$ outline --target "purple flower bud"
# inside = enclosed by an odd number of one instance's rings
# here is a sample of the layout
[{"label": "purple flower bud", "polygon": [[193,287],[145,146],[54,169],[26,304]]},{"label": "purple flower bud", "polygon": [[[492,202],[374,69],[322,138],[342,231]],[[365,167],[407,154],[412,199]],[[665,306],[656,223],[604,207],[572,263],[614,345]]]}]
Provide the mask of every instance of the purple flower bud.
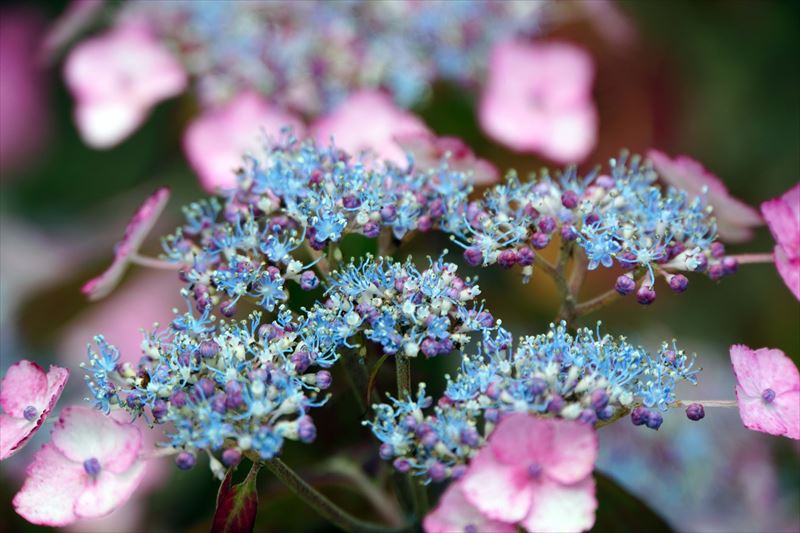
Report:
[{"label": "purple flower bud", "polygon": [[316,437],[317,431],[315,426],[312,420],[309,416],[302,416],[298,421],[298,436],[301,442],[308,443],[312,442]]},{"label": "purple flower bud", "polygon": [[322,370],[316,373],[316,384],[321,390],[325,390],[329,388],[332,382],[332,376],[330,372],[326,370]]},{"label": "purple flower bud", "polygon": [[496,423],[500,417],[500,413],[497,409],[493,408],[489,408],[484,411],[484,418],[489,422]]},{"label": "purple flower bud", "polygon": [[480,249],[475,247],[470,247],[465,250],[463,255],[467,263],[472,266],[478,266],[482,264],[483,260],[483,255]]},{"label": "purple flower bud", "polygon": [[636,284],[633,278],[627,275],[620,275],[617,279],[615,283],[615,289],[618,293],[622,295],[626,295],[630,294],[635,290]]},{"label": "purple flower bud", "polygon": [[722,261],[722,266],[724,275],[731,275],[736,273],[738,269],[738,261],[734,257],[725,257]]},{"label": "purple flower bud", "polygon": [[397,458],[393,463],[394,468],[401,473],[407,473],[411,469],[411,465],[407,459]]},{"label": "purple flower bud", "polygon": [[636,426],[640,426],[646,423],[649,416],[649,410],[643,406],[639,406],[634,408],[630,415],[632,423]]},{"label": "purple flower bud", "polygon": [[220,347],[218,343],[212,340],[205,340],[200,343],[197,351],[200,356],[204,358],[210,358],[215,356],[219,353]]},{"label": "purple flower bud", "polygon": [[579,415],[577,420],[582,423],[589,425],[594,425],[597,420],[597,416],[594,410],[590,409],[584,409]]},{"label": "purple flower bud", "polygon": [[464,428],[460,433],[460,439],[462,443],[468,446],[475,448],[480,444],[480,436],[478,432],[473,428]]},{"label": "purple flower bud", "polygon": [[765,403],[769,404],[773,402],[776,396],[776,394],[774,390],[770,388],[766,388],[762,393],[762,398]]},{"label": "purple flower bud", "polygon": [[381,228],[379,224],[374,221],[370,220],[363,227],[362,231],[365,236],[369,238],[376,238],[380,234]]},{"label": "purple flower bud", "polygon": [[241,459],[241,453],[237,450],[233,448],[229,448],[224,451],[222,455],[222,462],[226,467],[231,467],[239,463]]},{"label": "purple flower bud", "polygon": [[422,232],[428,232],[432,227],[432,218],[428,215],[423,215],[418,218],[417,223],[417,229]]},{"label": "purple flower bud", "polygon": [[527,247],[521,247],[517,252],[517,262],[522,266],[528,266],[533,264],[534,258],[534,251]]},{"label": "purple flower bud", "polygon": [[497,262],[502,268],[510,268],[515,265],[518,261],[518,257],[516,252],[512,249],[508,249],[503,251],[498,255]]},{"label": "purple flower bud", "polygon": [[440,441],[434,431],[430,431],[423,436],[421,440],[422,445],[430,450]]},{"label": "purple flower bud", "polygon": [[718,263],[708,266],[708,274],[709,278],[715,281],[721,279],[724,275],[724,270],[722,265]]},{"label": "purple flower bud", "polygon": [[384,460],[390,460],[395,455],[393,446],[387,443],[382,443],[379,448],[379,456]]},{"label": "purple flower bud", "polygon": [[168,406],[167,402],[161,399],[158,399],[154,401],[151,411],[153,415],[156,420],[160,420],[167,414],[168,410]]},{"label": "purple flower bud", "polygon": [[531,238],[531,246],[535,249],[542,249],[547,247],[550,241],[550,236],[544,233],[538,232],[533,234]]},{"label": "purple flower bud", "polygon": [[531,393],[535,396],[539,396],[547,390],[548,386],[547,381],[544,379],[539,377],[535,377],[530,380],[529,387]]},{"label": "purple flower bud", "polygon": [[343,206],[347,209],[353,209],[357,208],[361,205],[361,201],[353,195],[348,195],[342,198],[342,202]]},{"label": "purple flower bud", "polygon": [[524,206],[523,211],[527,216],[533,219],[538,218],[539,214],[538,210],[534,208],[532,204],[529,203]]},{"label": "purple flower bud", "polygon": [[611,177],[607,175],[599,175],[595,180],[594,184],[604,189],[608,190],[612,189],[615,185],[615,180]]},{"label": "purple flower bud", "polygon": [[608,405],[609,399],[607,392],[603,389],[597,389],[592,392],[591,397],[591,403],[592,407],[596,410],[600,410]]},{"label": "purple flower bud", "polygon": [[663,418],[661,414],[655,410],[651,410],[648,414],[647,418],[645,422],[648,428],[655,430],[659,429],[663,422]]},{"label": "purple flower bud", "polygon": [[547,412],[554,414],[559,414],[564,407],[566,403],[563,398],[559,395],[553,395],[552,399],[549,402],[547,406]]},{"label": "purple flower bud", "polygon": [[310,270],[305,270],[300,278],[300,286],[302,290],[309,291],[315,289],[319,284],[319,280],[314,272]]},{"label": "purple flower bud", "polygon": [[396,207],[392,205],[388,205],[383,207],[380,211],[381,218],[386,222],[392,222],[396,217]]},{"label": "purple flower bud", "polygon": [[170,398],[170,402],[173,407],[180,408],[186,404],[187,400],[187,394],[183,391],[179,390],[172,394]]},{"label": "purple flower bud", "polygon": [[447,470],[445,466],[441,462],[435,461],[429,468],[427,472],[432,481],[437,482],[441,481],[445,479],[447,475]]},{"label": "purple flower bud", "polygon": [[439,347],[438,342],[430,338],[425,338],[421,344],[421,349],[424,355],[429,358],[438,355],[439,351]]},{"label": "purple flower bud", "polygon": [[669,248],[668,257],[670,259],[674,258],[680,254],[685,251],[685,247],[682,242],[677,242]]},{"label": "purple flower bud", "polygon": [[83,466],[85,471],[89,476],[93,477],[97,477],[101,470],[101,465],[98,459],[94,457],[92,457],[84,461]]},{"label": "purple flower bud", "polygon": [[540,219],[537,225],[539,229],[542,233],[549,234],[553,232],[556,226],[556,221],[552,218],[554,217],[546,216]]},{"label": "purple flower bud", "polygon": [[224,316],[228,317],[232,317],[236,312],[236,303],[230,300],[226,300],[220,304],[220,311]]},{"label": "purple flower bud", "polygon": [[195,455],[187,451],[184,451],[179,453],[176,457],[175,462],[177,467],[182,470],[188,470],[194,467],[196,463],[196,459]]},{"label": "purple flower bud", "polygon": [[636,294],[636,298],[638,303],[642,305],[648,305],[655,301],[656,297],[656,293],[653,288],[647,285],[643,284],[639,289]]},{"label": "purple flower bud", "polygon": [[23,417],[29,422],[34,421],[38,416],[38,410],[33,405],[28,405],[23,412]]},{"label": "purple flower bud", "polygon": [[494,326],[494,321],[493,317],[490,312],[486,311],[481,311],[476,317],[476,321],[482,326],[488,328]]},{"label": "purple flower bud", "polygon": [[681,293],[687,289],[688,285],[688,278],[682,274],[678,274],[670,277],[668,281],[669,286],[674,292]]},{"label": "purple flower bud", "polygon": [[302,373],[306,371],[310,365],[311,361],[307,352],[301,350],[295,352],[291,355],[290,360],[294,365],[297,372]]},{"label": "purple flower bud", "polygon": [[584,225],[589,226],[594,224],[598,222],[599,221],[599,217],[600,216],[595,213],[591,213],[584,218]]},{"label": "purple flower bud", "polygon": [[720,258],[724,257],[725,253],[725,248],[723,243],[717,241],[711,244],[711,256],[715,258]]},{"label": "purple flower bud", "polygon": [[708,260],[705,254],[700,254],[694,257],[697,263],[697,265],[694,270],[697,272],[705,272],[708,267]]},{"label": "purple flower bud", "polygon": [[320,241],[315,238],[309,238],[309,244],[314,250],[318,251],[322,250],[327,246],[327,242],[325,241]]},{"label": "purple flower bud", "polygon": [[611,419],[614,414],[614,408],[610,405],[608,405],[596,412],[598,419],[603,421]]},{"label": "purple flower bud", "polygon": [[578,238],[578,233],[574,226],[570,224],[571,225],[566,225],[562,226],[560,231],[561,237],[563,241],[573,241]]},{"label": "purple flower bud", "polygon": [[705,414],[703,405],[698,403],[693,403],[688,406],[686,410],[686,414],[689,419],[694,421],[698,421],[704,418]]},{"label": "purple flower bud", "polygon": [[568,209],[574,209],[578,204],[579,199],[578,194],[571,190],[568,190],[561,194],[561,202],[564,207]]},{"label": "purple flower bud", "polygon": [[227,407],[227,395],[222,392],[218,392],[212,399],[211,404],[212,410],[216,412],[221,414],[225,414]]},{"label": "purple flower bud", "polygon": [[455,480],[462,478],[467,471],[467,465],[457,465],[451,468],[451,478]]},{"label": "purple flower bud", "polygon": [[193,390],[193,394],[197,400],[206,399],[211,397],[214,393],[215,389],[215,385],[213,381],[208,378],[201,378],[194,386]]}]

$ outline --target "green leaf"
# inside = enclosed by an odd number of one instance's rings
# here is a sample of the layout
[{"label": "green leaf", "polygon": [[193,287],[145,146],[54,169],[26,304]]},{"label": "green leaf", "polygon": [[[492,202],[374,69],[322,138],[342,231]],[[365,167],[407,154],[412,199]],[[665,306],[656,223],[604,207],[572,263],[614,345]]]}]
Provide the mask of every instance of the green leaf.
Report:
[{"label": "green leaf", "polygon": [[232,477],[234,468],[229,469],[225,478],[220,485],[211,533],[251,533],[254,528],[258,505],[258,494],[256,488],[256,479],[260,466],[259,462],[253,464],[247,476],[240,484],[232,485]]},{"label": "green leaf", "polygon": [[597,489],[596,493],[599,504],[596,515],[596,521],[592,531],[598,533],[606,532],[621,533],[636,533],[644,531],[651,533],[672,533],[673,529],[664,519],[643,501],[629,492],[605,474],[595,471],[594,475]]}]

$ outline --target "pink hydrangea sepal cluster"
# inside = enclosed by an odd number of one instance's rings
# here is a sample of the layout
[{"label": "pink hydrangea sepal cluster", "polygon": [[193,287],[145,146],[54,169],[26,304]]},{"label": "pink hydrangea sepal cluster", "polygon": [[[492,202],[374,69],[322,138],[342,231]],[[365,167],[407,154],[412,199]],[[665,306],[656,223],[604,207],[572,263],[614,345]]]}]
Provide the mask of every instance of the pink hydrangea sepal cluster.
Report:
[{"label": "pink hydrangea sepal cluster", "polygon": [[761,203],[761,211],[767,224],[775,239],[774,259],[777,270],[788,287],[797,299],[800,300],[800,182],[780,197]]},{"label": "pink hydrangea sepal cluster", "polygon": [[67,369],[52,365],[47,373],[37,364],[26,360],[21,360],[11,366],[0,384],[0,405],[4,411],[0,415],[0,460],[6,459],[21,449],[44,423],[61,395],[69,376]]}]

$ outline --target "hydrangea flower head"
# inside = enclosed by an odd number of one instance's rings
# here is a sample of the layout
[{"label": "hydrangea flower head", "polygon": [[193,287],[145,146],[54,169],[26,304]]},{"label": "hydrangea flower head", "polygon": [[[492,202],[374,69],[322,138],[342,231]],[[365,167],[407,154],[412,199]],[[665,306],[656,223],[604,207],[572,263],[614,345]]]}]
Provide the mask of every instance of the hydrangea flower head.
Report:
[{"label": "hydrangea flower head", "polygon": [[312,134],[319,144],[324,145],[332,141],[339,147],[352,154],[358,154],[368,151],[399,166],[406,163],[406,155],[395,139],[400,136],[430,134],[424,123],[414,115],[396,106],[389,96],[378,91],[364,90],[352,94],[329,114],[320,118],[311,126]]},{"label": "hydrangea flower head", "polygon": [[716,219],[718,234],[723,241],[737,243],[749,240],[752,236],[752,228],[762,225],[763,220],[755,209],[730,195],[722,180],[710,172],[699,162],[685,155],[680,155],[673,158],[657,150],[650,150],[646,155],[664,182],[677,189],[685,191],[694,196],[706,196],[708,204],[713,207],[713,213]]},{"label": "hydrangea flower head", "polygon": [[81,43],[72,50],[65,64],[65,80],[76,101],[75,117],[81,135],[89,145],[100,148],[110,147],[120,142],[142,123],[154,105],[162,100],[180,94],[187,85],[186,72],[165,46],[153,35],[148,26],[138,21],[127,21],[99,36],[93,37]]},{"label": "hydrangea flower head", "polygon": [[142,441],[141,434],[135,426],[118,422],[88,407],[72,406],[64,409],[52,432],[52,441],[37,452],[28,470],[28,478],[13,500],[14,509],[31,523],[55,527],[70,524],[79,519],[99,517],[107,514],[125,502],[136,489],[145,473],[145,463],[140,456]]},{"label": "hydrangea flower head", "polygon": [[520,524],[529,531],[577,532],[589,530],[594,523],[594,514],[597,504],[592,473],[597,455],[597,438],[593,429],[576,421],[550,420],[524,414],[514,414],[502,419],[486,444],[471,461],[461,483],[465,498],[484,514],[492,519]]},{"label": "hydrangea flower head", "polygon": [[136,255],[169,200],[170,192],[168,188],[160,188],[139,207],[128,224],[122,239],[115,247],[113,262],[103,273],[87,282],[80,290],[91,300],[97,300],[105,297],[117,286],[131,261],[132,257]]},{"label": "hydrangea flower head", "polygon": [[546,43],[536,44],[519,41],[509,41],[498,44],[492,51],[488,82],[481,99],[479,116],[482,126],[491,137],[519,151],[537,152],[559,163],[573,163],[583,160],[595,146],[597,133],[597,113],[591,97],[594,66],[588,54],[577,46],[566,43]]},{"label": "hydrangea flower head", "polygon": [[736,392],[742,423],[749,429],[775,435],[780,435],[795,439],[800,439],[800,373],[794,363],[780,350],[764,348],[753,350],[743,345],[734,345],[729,349],[734,372],[737,380]]},{"label": "hydrangea flower head", "polygon": [[275,137],[279,136],[285,127],[290,127],[298,135],[303,136],[304,126],[301,120],[288,112],[270,105],[255,92],[244,92],[217,108],[207,110],[190,124],[184,135],[183,146],[188,160],[199,176],[202,186],[211,193],[234,188],[237,182],[235,170],[241,165],[242,155],[254,151],[259,148],[257,141],[260,135]]},{"label": "hydrangea flower head", "polygon": [[4,411],[0,415],[0,460],[6,459],[24,446],[45,421],[58,400],[68,379],[69,370],[52,365],[47,373],[37,364],[26,360],[21,360],[11,366],[0,384],[0,405]]},{"label": "hydrangea flower head", "polygon": [[423,526],[425,533],[450,533],[455,531],[469,533],[489,532],[498,533],[513,533],[518,530],[513,524],[488,518],[483,514],[465,498],[461,482],[453,482],[440,497],[437,507],[424,518]]},{"label": "hydrangea flower head", "polygon": [[800,301],[800,182],[782,196],[762,203],[761,211],[776,242],[774,253],[774,258],[777,269],[784,281],[796,298]]}]

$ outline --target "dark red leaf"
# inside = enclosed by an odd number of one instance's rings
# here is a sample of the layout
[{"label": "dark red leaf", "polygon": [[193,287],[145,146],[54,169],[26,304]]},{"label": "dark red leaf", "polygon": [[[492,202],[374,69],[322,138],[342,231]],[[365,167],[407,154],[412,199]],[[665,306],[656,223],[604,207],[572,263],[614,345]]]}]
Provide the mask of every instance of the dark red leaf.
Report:
[{"label": "dark red leaf", "polygon": [[216,533],[251,533],[254,528],[258,504],[258,496],[256,488],[256,479],[260,465],[254,462],[245,480],[240,484],[232,485],[232,475],[235,468],[230,468],[220,487],[211,532]]}]

